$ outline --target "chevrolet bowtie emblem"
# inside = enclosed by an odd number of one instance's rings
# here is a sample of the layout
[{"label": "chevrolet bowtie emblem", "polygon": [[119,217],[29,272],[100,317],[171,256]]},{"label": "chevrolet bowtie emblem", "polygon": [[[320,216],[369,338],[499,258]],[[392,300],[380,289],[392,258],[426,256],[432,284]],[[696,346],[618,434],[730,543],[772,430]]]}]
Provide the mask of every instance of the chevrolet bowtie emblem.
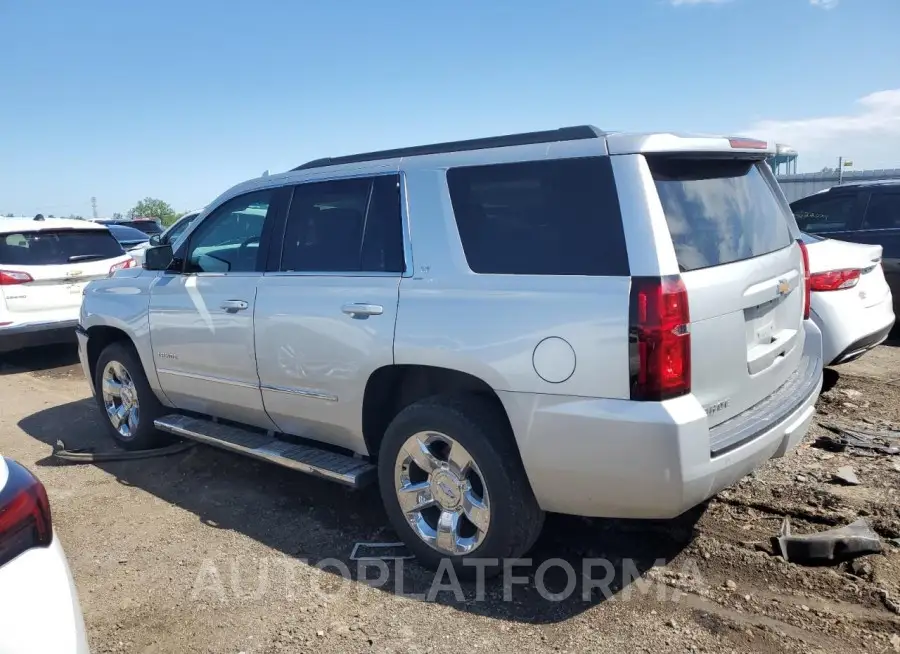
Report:
[{"label": "chevrolet bowtie emblem", "polygon": [[790,292],[790,285],[788,281],[784,279],[780,279],[777,286],[777,291],[779,295],[783,296]]}]

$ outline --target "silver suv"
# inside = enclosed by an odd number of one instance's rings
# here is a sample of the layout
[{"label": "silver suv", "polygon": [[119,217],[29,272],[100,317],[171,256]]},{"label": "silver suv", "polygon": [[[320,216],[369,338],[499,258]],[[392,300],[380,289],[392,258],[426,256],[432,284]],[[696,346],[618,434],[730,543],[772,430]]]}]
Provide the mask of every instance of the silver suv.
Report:
[{"label": "silver suv", "polygon": [[808,430],[821,384],[821,335],[810,321],[804,246],[796,240],[796,223],[764,159],[773,152],[764,141],[607,133],[588,126],[316,160],[288,172],[239,184],[212,202],[176,243],[148,248],[144,270],[123,271],[87,287],[79,332],[81,361],[113,438],[125,448],[152,448],[171,435],[200,441],[356,487],[377,480],[390,521],[401,537],[426,565],[519,556],[538,537],[545,511],[627,518],[670,518],[702,502],[764,462],[793,448]]}]

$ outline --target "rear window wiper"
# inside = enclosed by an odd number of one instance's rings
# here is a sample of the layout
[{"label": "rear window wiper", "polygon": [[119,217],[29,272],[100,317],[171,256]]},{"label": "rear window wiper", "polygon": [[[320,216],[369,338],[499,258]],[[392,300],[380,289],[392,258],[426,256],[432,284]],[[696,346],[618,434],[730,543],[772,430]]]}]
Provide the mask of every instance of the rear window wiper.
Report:
[{"label": "rear window wiper", "polygon": [[85,261],[103,259],[108,258],[108,255],[102,254],[81,254],[79,255],[73,255],[68,257],[68,262],[71,263],[81,261]]}]

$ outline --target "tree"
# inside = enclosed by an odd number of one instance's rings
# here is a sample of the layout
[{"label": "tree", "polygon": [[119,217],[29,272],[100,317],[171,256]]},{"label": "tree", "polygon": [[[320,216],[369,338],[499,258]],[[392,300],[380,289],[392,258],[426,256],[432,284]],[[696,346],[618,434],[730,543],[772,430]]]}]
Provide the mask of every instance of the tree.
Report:
[{"label": "tree", "polygon": [[155,198],[147,197],[136,204],[134,208],[129,212],[132,217],[150,217],[158,219],[165,224],[175,220],[177,218],[177,214],[169,204],[164,201]]},{"label": "tree", "polygon": [[6,216],[7,217],[11,218],[15,216],[14,215],[13,213],[7,213]]},{"label": "tree", "polygon": [[115,220],[121,220],[123,219],[123,215],[121,213],[115,212],[117,213],[113,213],[112,218]]}]

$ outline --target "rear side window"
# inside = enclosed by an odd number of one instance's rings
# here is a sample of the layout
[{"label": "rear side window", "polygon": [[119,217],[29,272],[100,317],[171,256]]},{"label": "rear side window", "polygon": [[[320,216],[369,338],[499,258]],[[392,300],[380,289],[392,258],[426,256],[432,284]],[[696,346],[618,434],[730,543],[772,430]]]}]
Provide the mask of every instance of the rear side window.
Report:
[{"label": "rear side window", "polygon": [[826,233],[846,230],[852,226],[854,213],[857,202],[857,195],[842,195],[838,196],[812,198],[799,201],[791,205],[799,228],[810,233]]},{"label": "rear side window", "polygon": [[115,258],[123,255],[123,249],[107,229],[94,229],[86,230],[69,229],[65,230],[47,230],[0,235],[0,265],[56,265],[96,260]]},{"label": "rear side window", "polygon": [[607,157],[593,157],[454,168],[447,171],[447,180],[460,237],[469,268],[477,274],[628,276],[629,270],[625,240],[611,164]]},{"label": "rear side window", "polygon": [[736,262],[764,255],[791,245],[793,241],[789,224],[790,216],[761,170],[765,163],[728,159],[705,159],[662,157],[648,157],[648,161],[664,211],[680,268],[683,272]]},{"label": "rear side window", "polygon": [[395,175],[307,183],[295,186],[285,231],[280,270],[288,272],[385,272],[400,273],[404,271],[403,246],[399,177]]},{"label": "rear side window", "polygon": [[866,211],[865,218],[863,224],[863,229],[893,229],[900,228],[900,193],[877,193],[872,195]]}]

